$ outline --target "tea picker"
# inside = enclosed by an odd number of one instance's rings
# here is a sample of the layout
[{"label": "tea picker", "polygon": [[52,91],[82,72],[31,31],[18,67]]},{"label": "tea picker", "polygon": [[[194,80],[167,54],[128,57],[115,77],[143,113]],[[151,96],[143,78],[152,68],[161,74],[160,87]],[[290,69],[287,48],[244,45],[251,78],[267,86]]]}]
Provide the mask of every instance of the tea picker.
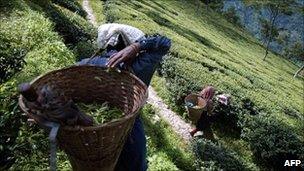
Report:
[{"label": "tea picker", "polygon": [[226,94],[223,94],[217,95],[215,99],[214,98],[215,93],[215,89],[211,86],[206,86],[204,89],[197,94],[189,94],[185,99],[185,104],[189,117],[191,121],[196,127],[191,131],[190,132],[191,136],[202,136],[208,139],[214,139],[214,137],[210,126],[214,119],[215,119],[216,115],[212,114],[213,108],[214,108],[213,104],[213,100],[216,100],[221,104],[226,106],[229,102],[230,96]]},{"label": "tea picker", "polygon": [[[113,23],[101,25],[98,30],[98,44],[101,49],[97,51],[103,53],[99,56],[97,52],[90,58],[83,59],[74,66],[50,72],[37,78],[30,83],[30,92],[37,92],[37,104],[27,100],[27,93],[23,91],[19,101],[19,105],[25,113],[43,128],[46,128],[44,123],[55,122],[59,124],[46,124],[46,127],[51,127],[50,138],[52,142],[58,142],[59,147],[67,154],[72,166],[73,170],[147,170],[146,155],[146,141],[142,123],[138,116],[139,110],[145,103],[147,98],[147,89],[157,66],[161,62],[162,58],[168,51],[171,45],[170,41],[167,37],[157,35],[153,36],[147,36],[140,30],[131,26]],[[74,102],[77,103],[94,104],[92,103],[102,104],[107,101],[110,106],[116,107],[125,113],[122,117],[103,124],[90,126],[91,122],[90,117],[81,112],[74,106]],[[50,99],[55,99],[50,101],[52,105],[44,104]],[[52,155],[51,163],[54,163],[54,155]],[[53,139],[57,131],[57,139]]]}]

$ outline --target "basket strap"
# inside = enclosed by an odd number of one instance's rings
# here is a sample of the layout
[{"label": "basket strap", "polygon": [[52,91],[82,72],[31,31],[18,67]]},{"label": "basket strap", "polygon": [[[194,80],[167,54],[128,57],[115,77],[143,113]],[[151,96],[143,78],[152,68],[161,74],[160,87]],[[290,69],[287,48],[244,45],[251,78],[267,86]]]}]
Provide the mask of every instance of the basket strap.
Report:
[{"label": "basket strap", "polygon": [[101,52],[105,49],[99,49],[97,50],[96,50],[92,56],[91,56],[87,62],[88,63]]},{"label": "basket strap", "polygon": [[50,146],[50,170],[52,171],[56,171],[57,167],[56,158],[56,149],[57,143],[56,138],[60,125],[60,124],[53,122],[43,122],[44,126],[51,128],[51,130],[49,134]]}]

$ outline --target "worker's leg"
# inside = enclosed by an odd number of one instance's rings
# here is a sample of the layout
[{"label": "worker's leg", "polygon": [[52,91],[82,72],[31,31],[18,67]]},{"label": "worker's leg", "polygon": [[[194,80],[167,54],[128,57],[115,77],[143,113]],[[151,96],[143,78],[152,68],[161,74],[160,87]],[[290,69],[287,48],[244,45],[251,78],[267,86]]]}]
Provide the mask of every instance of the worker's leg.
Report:
[{"label": "worker's leg", "polygon": [[145,171],[147,170],[146,151],[146,140],[144,130],[141,119],[138,116],[135,121],[133,129],[131,131],[130,135],[127,139],[120,156],[115,170],[118,171]]},{"label": "worker's leg", "polygon": [[203,137],[210,140],[214,140],[214,136],[212,131],[211,126],[210,116],[208,116],[207,111],[204,111],[201,116],[199,120],[196,125],[197,132],[198,131],[202,131],[203,133]]}]

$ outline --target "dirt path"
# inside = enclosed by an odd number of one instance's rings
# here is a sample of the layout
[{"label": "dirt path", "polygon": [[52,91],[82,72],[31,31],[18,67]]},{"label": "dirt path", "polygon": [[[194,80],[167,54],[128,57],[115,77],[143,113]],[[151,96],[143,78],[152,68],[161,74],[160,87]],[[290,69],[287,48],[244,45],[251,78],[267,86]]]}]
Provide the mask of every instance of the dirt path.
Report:
[{"label": "dirt path", "polygon": [[149,92],[148,103],[149,103],[154,106],[153,107],[157,109],[157,114],[159,114],[161,118],[168,122],[172,127],[175,132],[188,142],[191,138],[189,131],[191,128],[190,124],[186,123],[182,118],[171,110],[169,108],[162,100],[157,94],[154,89],[150,86],[149,88]]},{"label": "dirt path", "polygon": [[[157,114],[163,119],[170,124],[175,132],[180,136],[188,143],[191,137],[189,133],[189,131],[191,128],[190,124],[185,122],[181,117],[168,108],[168,107],[157,94],[154,89],[150,86],[149,89],[149,94],[148,103],[149,103],[158,111]],[[89,0],[83,0],[82,4],[84,9],[88,14],[87,19],[95,26],[97,25],[95,17],[91,8],[89,4]]]},{"label": "dirt path", "polygon": [[89,21],[90,22],[95,26],[97,26],[97,24],[96,19],[94,15],[91,7],[89,3],[89,0],[83,0],[83,1],[82,5],[84,9],[87,13],[87,15],[88,13],[87,18]]}]

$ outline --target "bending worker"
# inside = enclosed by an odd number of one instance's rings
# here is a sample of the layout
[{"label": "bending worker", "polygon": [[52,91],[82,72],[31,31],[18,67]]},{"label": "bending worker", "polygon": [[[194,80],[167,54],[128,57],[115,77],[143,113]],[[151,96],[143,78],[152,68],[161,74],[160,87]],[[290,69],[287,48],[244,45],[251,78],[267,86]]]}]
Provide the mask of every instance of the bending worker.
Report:
[{"label": "bending worker", "polygon": [[[162,60],[163,56],[167,53],[171,45],[171,40],[161,35],[147,36],[140,30],[131,26],[120,24],[110,23],[112,24],[105,24],[100,26],[98,30],[98,36],[97,41],[99,48],[104,50],[103,55],[84,59],[77,63],[79,65],[94,65],[112,67],[117,67],[123,69],[127,69],[132,72],[148,86],[157,67]],[[117,164],[115,170],[132,171],[142,171],[147,170],[146,149],[146,140],[143,126],[140,117],[137,117],[130,134],[125,143]]]}]

